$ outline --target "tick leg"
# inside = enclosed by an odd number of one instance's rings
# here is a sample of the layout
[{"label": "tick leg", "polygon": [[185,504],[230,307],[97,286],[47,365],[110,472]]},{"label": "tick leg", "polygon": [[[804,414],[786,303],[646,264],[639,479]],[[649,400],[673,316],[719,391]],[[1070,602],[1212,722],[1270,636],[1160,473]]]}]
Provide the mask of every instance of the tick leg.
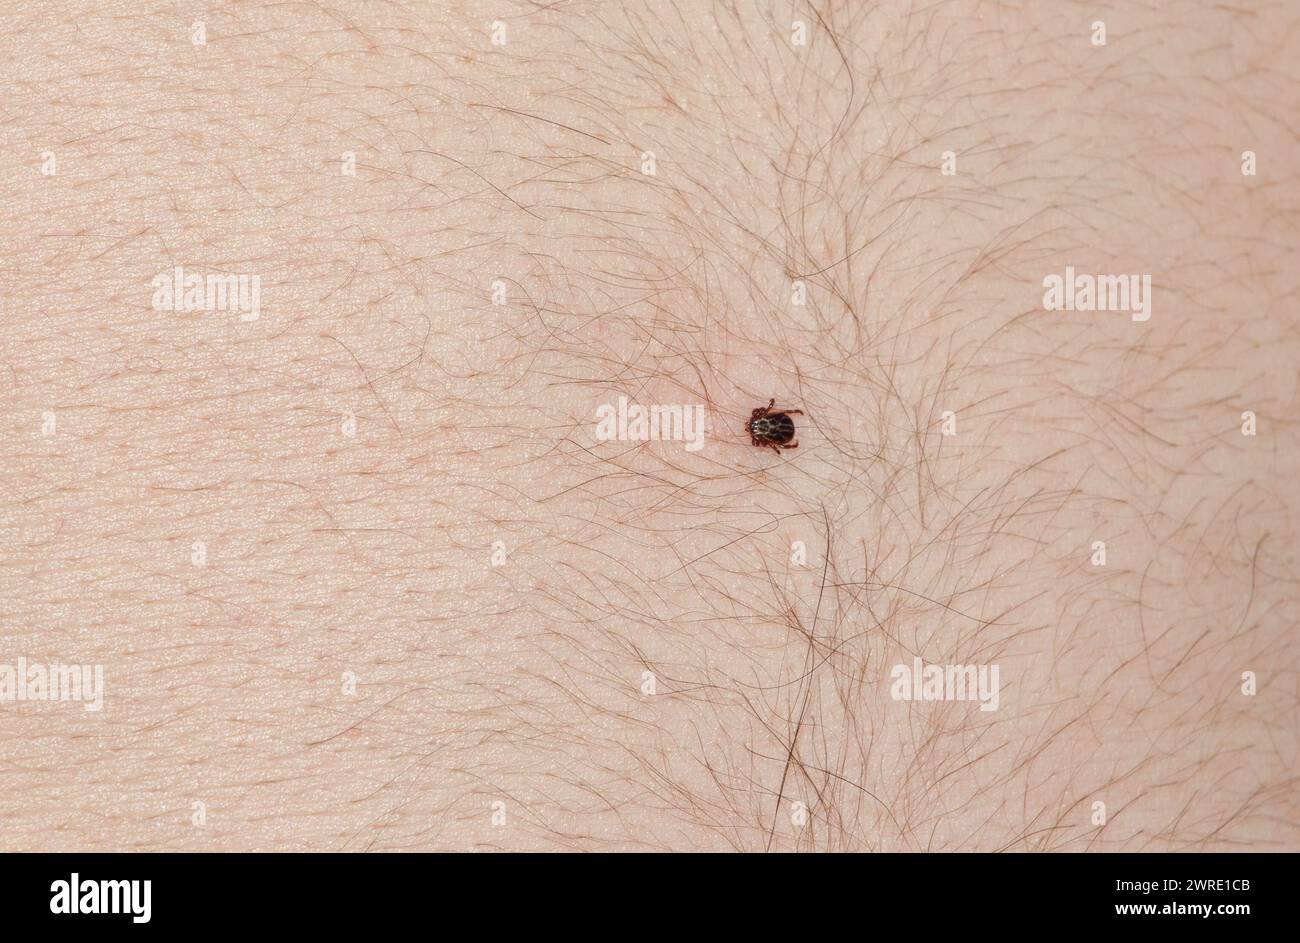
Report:
[{"label": "tick leg", "polygon": [[788,410],[782,410],[785,414],[790,415],[803,415],[803,411],[799,410],[786,409]]},{"label": "tick leg", "polygon": [[798,443],[797,441],[790,443],[783,446],[783,448],[788,449],[793,449],[798,448]]}]

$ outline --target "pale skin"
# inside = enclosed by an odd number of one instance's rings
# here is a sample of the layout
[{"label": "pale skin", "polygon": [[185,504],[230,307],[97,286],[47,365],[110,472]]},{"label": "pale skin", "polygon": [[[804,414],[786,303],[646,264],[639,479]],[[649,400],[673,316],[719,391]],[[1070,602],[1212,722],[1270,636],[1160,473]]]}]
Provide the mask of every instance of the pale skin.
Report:
[{"label": "pale skin", "polygon": [[[611,4],[585,8],[456,2],[447,13],[389,3],[140,10],[135,4],[31,6],[0,39],[11,82],[4,113],[0,366],[7,385],[0,529],[1,660],[103,665],[104,705],[0,700],[0,846],[7,850],[1300,850],[1297,709],[1297,212],[1295,7],[1273,2],[1168,21],[1165,8],[948,5]],[[707,444],[595,440],[594,410],[623,396],[642,404],[707,404]],[[260,313],[157,310],[151,280],[175,268],[260,276]],[[1043,309],[1043,278],[1077,272],[1151,275],[1153,312]],[[923,663],[999,666],[999,705],[894,698],[891,668]],[[744,421],[771,399],[796,414],[797,451],[752,446]]]}]

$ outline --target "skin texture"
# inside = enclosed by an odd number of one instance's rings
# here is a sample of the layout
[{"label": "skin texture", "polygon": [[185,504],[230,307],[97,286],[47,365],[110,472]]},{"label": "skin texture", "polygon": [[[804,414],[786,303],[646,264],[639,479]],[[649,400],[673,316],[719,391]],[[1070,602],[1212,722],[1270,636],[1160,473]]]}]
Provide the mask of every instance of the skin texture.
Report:
[{"label": "skin texture", "polygon": [[[5,5],[0,369],[7,396],[0,504],[1,659],[103,665],[104,709],[51,701],[0,702],[0,846],[7,850],[1300,850],[1297,607],[1298,234],[1296,8],[1285,3],[1180,10],[1161,4],[1004,4],[453,4],[444,11],[388,2],[142,8],[132,3]],[[594,410],[618,400],[708,406],[706,446],[596,439]],[[261,275],[261,313],[155,311],[152,279],[173,268]],[[914,660],[1000,666],[1000,706],[895,700],[890,671]],[[1152,276],[1152,313],[1043,310],[1044,276],[1077,271]],[[800,410],[795,452],[752,447],[743,422],[768,399]]]}]

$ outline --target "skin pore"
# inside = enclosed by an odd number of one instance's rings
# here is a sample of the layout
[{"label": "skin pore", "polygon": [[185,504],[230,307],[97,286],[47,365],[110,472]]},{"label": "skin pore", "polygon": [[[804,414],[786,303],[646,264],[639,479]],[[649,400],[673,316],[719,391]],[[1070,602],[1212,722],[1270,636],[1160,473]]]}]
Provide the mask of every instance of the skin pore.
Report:
[{"label": "skin pore", "polygon": [[[7,613],[0,663],[102,665],[102,709],[38,697],[1,702],[0,839],[7,850],[1295,850],[1297,846],[1297,358],[1296,13],[1281,2],[1172,19],[1163,6],[836,5],[455,3],[445,13],[394,2],[139,11],[131,5],[40,5],[0,34],[8,71],[0,244],[7,410],[0,589]],[[620,401],[707,408],[705,445],[597,437],[597,412]],[[1122,310],[1046,309],[1043,280],[1067,271],[1151,277],[1149,321]],[[998,668],[998,701],[900,699],[892,689],[919,663]],[[259,277],[259,306],[158,307],[157,277],[182,272]],[[797,451],[752,446],[744,420],[772,398],[796,415]]]}]

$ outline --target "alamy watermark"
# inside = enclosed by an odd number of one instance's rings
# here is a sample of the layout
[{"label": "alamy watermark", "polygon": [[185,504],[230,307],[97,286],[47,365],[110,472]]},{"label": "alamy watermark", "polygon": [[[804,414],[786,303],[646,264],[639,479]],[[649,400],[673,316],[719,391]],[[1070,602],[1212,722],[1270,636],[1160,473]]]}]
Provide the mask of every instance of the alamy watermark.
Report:
[{"label": "alamy watermark", "polygon": [[617,407],[612,404],[602,404],[596,408],[597,423],[595,433],[597,441],[686,441],[685,450],[689,452],[699,451],[704,443],[706,420],[705,408],[702,404],[686,405],[652,405],[648,407],[629,403],[625,396],[619,396]]},{"label": "alamy watermark", "polygon": [[171,272],[161,272],[150,282],[155,289],[152,301],[153,308],[158,311],[188,312],[193,311],[240,311],[242,321],[256,321],[260,317],[261,275],[209,273],[205,276],[197,273],[185,273],[182,266],[177,265]]},{"label": "alamy watermark", "polygon": [[69,880],[57,880],[50,885],[51,897],[49,908],[52,914],[61,915],[96,914],[130,914],[135,924],[149,923],[151,918],[151,880],[84,880],[78,872],[72,872]]},{"label": "alamy watermark", "polygon": [[1152,314],[1151,275],[1094,275],[1086,273],[1076,273],[1073,266],[1066,266],[1064,276],[1053,273],[1044,277],[1042,284],[1044,289],[1043,306],[1047,311],[1130,311],[1132,321],[1148,321]]},{"label": "alamy watermark", "polygon": [[54,662],[49,664],[29,663],[25,657],[18,657],[16,664],[0,664],[0,701],[82,701],[86,711],[100,711],[103,704],[104,678],[102,665],[71,665]]},{"label": "alamy watermark", "polygon": [[891,670],[892,683],[890,693],[893,700],[952,701],[979,700],[981,712],[997,710],[999,703],[999,665],[925,665],[918,656],[911,665],[897,664]]}]

